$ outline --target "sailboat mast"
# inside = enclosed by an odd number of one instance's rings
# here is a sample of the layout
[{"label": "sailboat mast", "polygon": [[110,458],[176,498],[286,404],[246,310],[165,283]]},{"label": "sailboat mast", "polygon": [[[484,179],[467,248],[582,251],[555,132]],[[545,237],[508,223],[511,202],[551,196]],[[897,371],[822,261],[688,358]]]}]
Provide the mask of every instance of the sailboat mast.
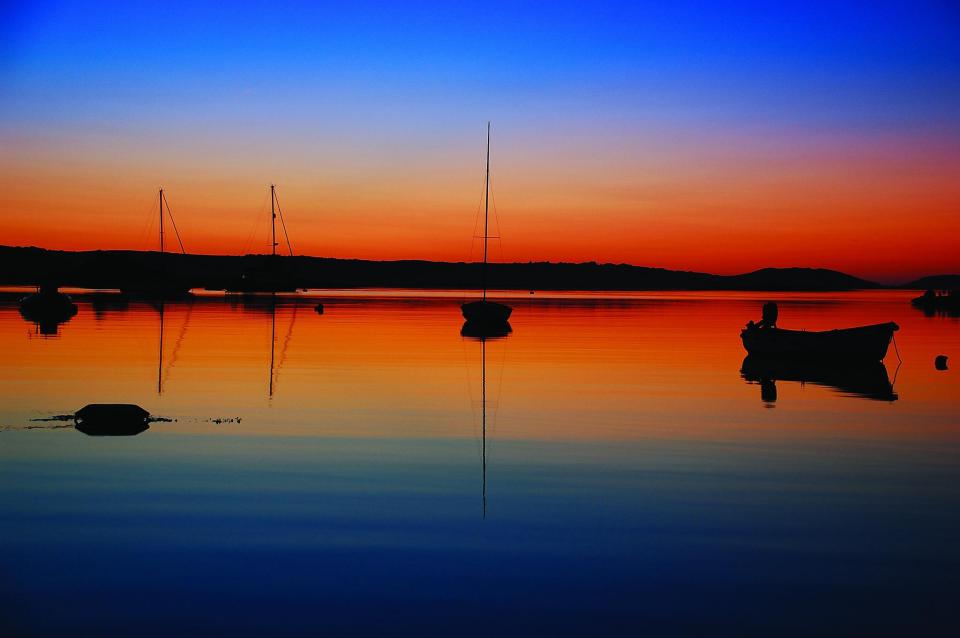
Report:
[{"label": "sailboat mast", "polygon": [[275,228],[276,215],[275,204],[275,188],[274,184],[271,184],[271,210],[272,220],[271,224],[272,234],[272,243],[271,241],[272,255],[276,256],[276,245],[277,247]]},{"label": "sailboat mast", "polygon": [[159,229],[160,249],[160,253],[163,254],[164,250],[164,238],[163,215],[163,191],[162,186],[159,190]]},{"label": "sailboat mast", "polygon": [[484,209],[485,211],[484,228],[484,257],[482,269],[483,299],[486,300],[487,290],[487,271],[488,249],[488,223],[489,201],[490,163],[490,123],[488,120],[487,135],[486,158],[485,197]]}]

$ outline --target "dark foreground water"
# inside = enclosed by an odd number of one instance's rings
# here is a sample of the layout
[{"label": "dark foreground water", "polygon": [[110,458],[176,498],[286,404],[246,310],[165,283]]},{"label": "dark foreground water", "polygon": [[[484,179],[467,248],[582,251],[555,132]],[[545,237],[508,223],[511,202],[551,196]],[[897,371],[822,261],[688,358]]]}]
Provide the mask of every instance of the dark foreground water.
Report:
[{"label": "dark foreground water", "polygon": [[[781,326],[813,329],[894,320],[902,326],[884,369],[775,371],[777,379],[744,375],[738,327],[758,315],[762,295],[722,294],[518,299],[509,337],[482,342],[461,337],[458,295],[327,296],[322,316],[308,299],[246,300],[204,299],[160,306],[79,296],[79,314],[47,336],[23,319],[12,300],[0,304],[0,632],[10,636],[324,635],[679,635],[954,635],[960,628],[956,602],[960,584],[960,376],[933,368],[935,354],[949,354],[960,368],[960,321],[923,315],[905,303],[910,294],[779,295]],[[99,402],[134,402],[166,420],[133,437],[88,437],[64,421],[37,421]]]}]

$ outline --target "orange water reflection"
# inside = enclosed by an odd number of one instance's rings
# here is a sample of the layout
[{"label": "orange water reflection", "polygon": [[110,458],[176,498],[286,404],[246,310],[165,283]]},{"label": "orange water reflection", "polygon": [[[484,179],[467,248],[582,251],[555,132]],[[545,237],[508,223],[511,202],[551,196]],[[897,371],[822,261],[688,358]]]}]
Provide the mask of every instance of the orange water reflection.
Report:
[{"label": "orange water reflection", "polygon": [[[935,371],[932,359],[942,352],[960,358],[960,337],[957,320],[924,317],[906,303],[912,293],[884,292],[801,294],[722,293],[509,295],[514,298],[513,335],[486,344],[491,436],[497,438],[568,440],[632,440],[693,437],[709,441],[752,440],[761,445],[793,438],[960,439],[953,418],[960,404],[956,373]],[[156,424],[145,437],[167,432],[398,438],[475,437],[479,430],[480,344],[460,336],[459,293],[369,292],[323,293],[324,315],[313,312],[317,299],[289,296],[251,300],[213,296],[163,306],[162,351],[160,306],[134,302],[117,307],[77,297],[80,310],[55,339],[37,339],[9,301],[0,308],[0,342],[6,355],[0,366],[3,426],[21,427],[32,418],[71,412],[93,402],[132,402],[176,422]],[[780,301],[782,326],[813,329],[894,320],[902,326],[896,338],[903,365],[892,347],[885,365],[901,399],[895,403],[852,398],[818,385],[779,381],[776,409],[766,409],[758,385],[746,383],[738,374],[744,354],[737,335],[742,323],[759,315],[759,301],[770,298]]]}]

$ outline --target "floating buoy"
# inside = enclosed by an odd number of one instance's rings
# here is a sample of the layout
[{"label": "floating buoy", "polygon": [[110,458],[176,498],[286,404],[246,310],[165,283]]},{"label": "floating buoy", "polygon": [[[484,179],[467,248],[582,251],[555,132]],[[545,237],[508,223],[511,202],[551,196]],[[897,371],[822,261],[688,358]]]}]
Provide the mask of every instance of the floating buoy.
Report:
[{"label": "floating buoy", "polygon": [[90,404],[79,410],[74,414],[75,428],[80,432],[93,436],[130,436],[138,434],[149,428],[148,420],[149,414],[145,409],[133,404]]},{"label": "floating buoy", "polygon": [[948,359],[946,355],[938,355],[935,359],[935,368],[938,370],[947,370],[947,359]]}]

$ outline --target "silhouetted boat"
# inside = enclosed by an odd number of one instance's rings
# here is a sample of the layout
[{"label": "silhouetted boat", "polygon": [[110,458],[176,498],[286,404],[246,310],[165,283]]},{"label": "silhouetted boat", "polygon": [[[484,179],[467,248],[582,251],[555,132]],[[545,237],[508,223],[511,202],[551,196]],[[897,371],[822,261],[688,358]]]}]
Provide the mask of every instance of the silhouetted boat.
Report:
[{"label": "silhouetted boat", "polygon": [[20,310],[35,315],[43,315],[72,317],[77,311],[77,307],[68,295],[60,292],[57,286],[45,284],[38,287],[37,292],[24,297],[20,301]]},{"label": "silhouetted boat", "polygon": [[485,325],[495,325],[507,322],[512,312],[512,308],[506,305],[487,300],[487,279],[488,247],[489,231],[488,233],[489,203],[490,166],[490,124],[488,121],[487,135],[485,192],[484,205],[484,222],[482,280],[482,296],[481,300],[462,304],[462,313],[466,321],[476,326]]},{"label": "silhouetted boat", "polygon": [[741,336],[744,347],[751,355],[767,358],[794,360],[828,360],[879,361],[884,358],[894,332],[900,328],[895,322],[824,331],[806,331],[788,330],[772,327],[760,328],[748,326],[742,330]]},{"label": "silhouetted boat", "polygon": [[505,337],[512,333],[512,328],[509,323],[505,321],[492,323],[488,322],[474,322],[466,321],[461,328],[461,336],[479,340],[494,339]]},{"label": "silhouetted boat", "polygon": [[226,287],[225,292],[246,294],[262,292],[272,293],[279,292],[296,292],[298,288],[295,283],[293,273],[289,271],[290,263],[277,253],[276,221],[279,213],[280,220],[290,257],[293,257],[292,247],[275,191],[275,184],[270,184],[271,210],[271,253],[269,257],[248,256],[247,260],[252,263],[241,273],[240,278]]},{"label": "silhouetted boat", "polygon": [[78,309],[69,296],[60,292],[56,285],[44,284],[39,287],[37,292],[20,299],[19,309],[22,317],[36,325],[40,333],[44,335],[53,335],[57,334],[59,324],[67,322],[77,313]]},{"label": "silhouetted boat", "polygon": [[944,293],[938,293],[933,290],[927,290],[924,294],[911,300],[912,305],[924,311],[925,315],[932,316],[938,313],[954,316],[960,315],[960,291],[954,290]]},{"label": "silhouetted boat", "polygon": [[161,187],[158,194],[159,208],[159,252],[154,266],[141,266],[120,274],[125,281],[120,287],[122,293],[128,297],[136,299],[169,300],[185,298],[190,296],[190,286],[179,282],[169,270],[165,248],[164,213],[164,207],[166,203],[166,211],[174,230],[182,254],[186,254],[168,202]]},{"label": "silhouetted boat", "polygon": [[788,381],[813,384],[829,388],[848,396],[885,401],[894,401],[898,398],[889,379],[886,367],[881,361],[869,361],[847,364],[834,362],[820,363],[812,361],[782,361],[748,355],[743,361],[740,374],[744,380],[761,384],[764,401],[776,401],[775,381]]},{"label": "silhouetted boat", "polygon": [[94,436],[132,436],[149,429],[149,413],[139,406],[132,404],[89,404],[75,413],[75,428],[82,433]]}]

